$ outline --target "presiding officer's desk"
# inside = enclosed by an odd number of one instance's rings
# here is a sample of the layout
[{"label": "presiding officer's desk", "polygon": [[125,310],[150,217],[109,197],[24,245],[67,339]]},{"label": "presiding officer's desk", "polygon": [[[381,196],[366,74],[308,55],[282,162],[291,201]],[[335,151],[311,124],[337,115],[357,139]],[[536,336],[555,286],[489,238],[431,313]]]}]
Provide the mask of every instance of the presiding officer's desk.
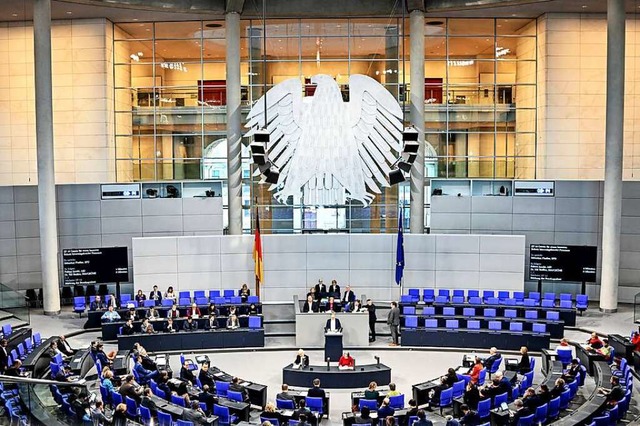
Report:
[{"label": "presiding officer's desk", "polygon": [[630,363],[634,362],[633,361],[634,344],[626,337],[622,336],[618,334],[610,334],[608,337],[609,343],[614,350],[616,355],[625,358]]},{"label": "presiding officer's desk", "polygon": [[403,328],[401,335],[401,346],[455,347],[474,348],[484,348],[497,347],[507,350],[518,350],[525,345],[530,351],[538,351],[549,346],[550,340],[549,333],[515,332],[504,330],[472,329],[463,329],[429,328],[413,329]]},{"label": "presiding officer's desk", "polygon": [[290,385],[310,388],[314,379],[317,378],[321,380],[321,387],[326,388],[344,389],[347,388],[363,388],[368,386],[370,382],[374,381],[378,383],[387,383],[391,382],[391,368],[383,364],[361,365],[356,365],[355,370],[339,370],[337,366],[330,366],[328,370],[326,365],[312,365],[302,369],[293,368],[293,364],[290,364],[283,368],[283,379],[282,383],[286,383]]},{"label": "presiding officer's desk", "polygon": [[258,329],[241,329],[229,330],[225,329],[209,330],[201,330],[185,332],[163,333],[124,335],[118,336],[118,349],[132,349],[135,342],[140,344],[148,351],[179,351],[221,348],[233,348],[264,347],[264,328]]},{"label": "presiding officer's desk", "polygon": [[576,357],[580,360],[581,364],[585,366],[589,375],[593,376],[595,373],[594,364],[598,361],[604,361],[605,357],[601,354],[587,350],[585,346],[581,344],[575,344]]},{"label": "presiding officer's desk", "polygon": [[[324,334],[321,332],[325,329],[326,322],[330,317],[329,312],[321,313],[303,313],[301,307],[302,303],[298,301],[298,296],[293,296],[294,305],[296,334],[296,346],[301,348],[324,347]],[[336,317],[340,322],[343,329],[343,347],[350,347],[369,346],[369,326],[368,313],[353,313],[337,312]]]}]

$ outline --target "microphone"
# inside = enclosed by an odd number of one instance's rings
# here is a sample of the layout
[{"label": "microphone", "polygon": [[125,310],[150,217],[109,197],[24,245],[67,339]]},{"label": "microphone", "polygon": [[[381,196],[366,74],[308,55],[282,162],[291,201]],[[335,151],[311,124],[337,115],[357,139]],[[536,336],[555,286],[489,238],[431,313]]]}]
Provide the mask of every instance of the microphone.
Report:
[{"label": "microphone", "polygon": [[331,370],[330,369],[330,357],[327,357],[326,359],[327,367],[327,371]]},{"label": "microphone", "polygon": [[374,359],[376,359],[377,363],[378,368],[380,365],[380,357],[378,356],[374,356]]}]

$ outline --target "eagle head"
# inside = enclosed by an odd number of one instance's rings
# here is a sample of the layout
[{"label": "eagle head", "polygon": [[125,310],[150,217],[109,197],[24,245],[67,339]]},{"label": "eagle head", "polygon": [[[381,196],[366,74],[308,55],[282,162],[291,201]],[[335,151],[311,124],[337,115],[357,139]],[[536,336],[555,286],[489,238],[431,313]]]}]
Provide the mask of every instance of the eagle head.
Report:
[{"label": "eagle head", "polygon": [[311,77],[311,84],[317,85],[321,84],[325,84],[330,82],[334,82],[334,78],[329,75],[323,74],[318,74]]}]

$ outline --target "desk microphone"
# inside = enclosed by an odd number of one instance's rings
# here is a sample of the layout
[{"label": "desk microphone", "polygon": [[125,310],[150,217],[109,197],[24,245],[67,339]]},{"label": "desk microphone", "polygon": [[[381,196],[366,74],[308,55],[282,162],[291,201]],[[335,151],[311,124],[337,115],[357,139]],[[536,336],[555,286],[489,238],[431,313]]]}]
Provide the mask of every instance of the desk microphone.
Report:
[{"label": "desk microphone", "polygon": [[327,357],[326,359],[327,367],[327,371],[331,370],[330,369],[330,357]]},{"label": "desk microphone", "polygon": [[374,360],[375,358],[377,362],[377,367],[381,366],[380,365],[380,357],[378,356],[374,356]]}]

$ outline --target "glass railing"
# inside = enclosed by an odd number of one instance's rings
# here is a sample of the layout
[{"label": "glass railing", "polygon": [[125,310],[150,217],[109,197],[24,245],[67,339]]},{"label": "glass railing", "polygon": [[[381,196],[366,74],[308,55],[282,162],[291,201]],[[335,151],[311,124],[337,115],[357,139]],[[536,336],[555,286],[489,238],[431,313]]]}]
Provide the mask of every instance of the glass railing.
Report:
[{"label": "glass railing", "polygon": [[30,324],[30,311],[24,294],[16,291],[4,284],[0,283],[0,310],[10,314],[23,321]]}]

